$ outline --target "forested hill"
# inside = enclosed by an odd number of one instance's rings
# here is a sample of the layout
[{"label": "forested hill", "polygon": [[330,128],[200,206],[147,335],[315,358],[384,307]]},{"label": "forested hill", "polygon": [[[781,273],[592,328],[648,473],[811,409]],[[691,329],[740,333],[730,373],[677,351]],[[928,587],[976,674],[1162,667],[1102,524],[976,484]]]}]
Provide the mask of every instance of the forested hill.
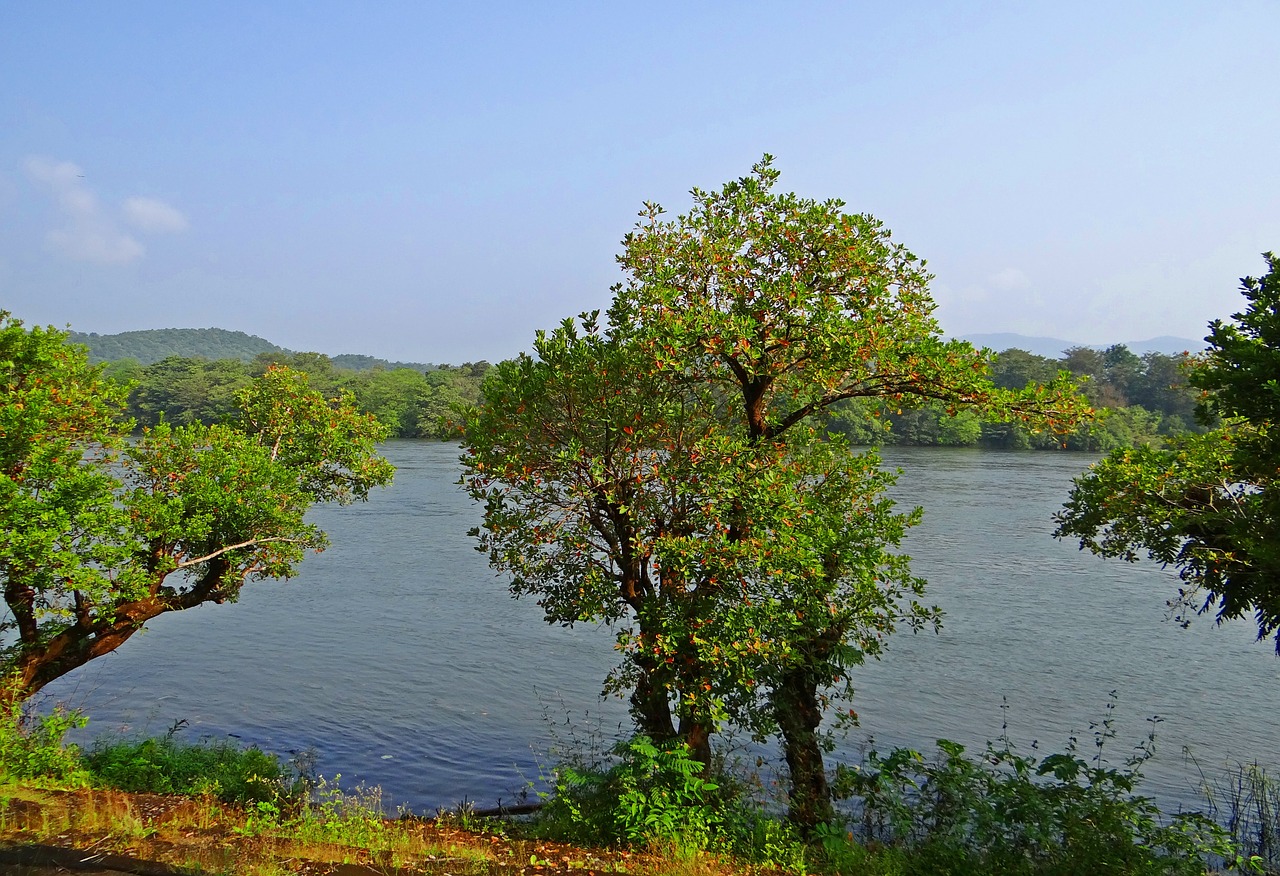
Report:
[{"label": "forested hill", "polygon": [[[217,328],[193,329],[169,329],[139,330],[107,335],[92,333],[71,332],[69,341],[89,347],[91,362],[112,362],[131,359],[144,366],[153,364],[171,356],[212,360],[235,360],[252,363],[261,354],[293,355],[291,351],[255,335]],[[389,370],[405,368],[423,372],[433,370],[436,366],[427,363],[395,362],[361,354],[341,354],[330,358],[334,367],[354,371],[364,371],[379,368]]]},{"label": "forested hill", "polygon": [[[217,329],[169,329],[101,335],[72,334],[73,341],[89,345],[94,361],[108,360],[106,376],[131,385],[128,414],[140,427],[153,426],[162,418],[170,423],[217,422],[235,414],[235,393],[273,362],[308,372],[312,386],[329,395],[349,389],[361,410],[372,413],[392,428],[395,437],[457,437],[449,422],[459,404],[477,404],[488,362],[464,363],[458,366],[394,362],[358,354],[293,353],[253,335]],[[853,398],[832,408],[827,430],[845,434],[852,443],[1059,449],[1105,451],[1120,446],[1155,443],[1165,436],[1205,429],[1195,416],[1199,392],[1187,384],[1184,356],[1150,352],[1140,356],[1120,343],[1102,350],[1073,345],[1055,359],[1015,347],[999,352],[990,374],[997,387],[1014,390],[1051,380],[1062,370],[1083,381],[1083,392],[1091,404],[1106,415],[1066,436],[1032,432],[1016,424],[983,422],[973,411],[954,414],[941,403],[926,403],[914,408]]]},{"label": "forested hill", "polygon": [[287,353],[290,352],[262,338],[242,332],[215,328],[193,329],[162,329],[130,331],[111,335],[71,332],[69,341],[89,347],[91,361],[96,362],[132,359],[143,365],[152,364],[170,356],[195,357],[213,360],[231,359],[249,362],[262,353]]}]

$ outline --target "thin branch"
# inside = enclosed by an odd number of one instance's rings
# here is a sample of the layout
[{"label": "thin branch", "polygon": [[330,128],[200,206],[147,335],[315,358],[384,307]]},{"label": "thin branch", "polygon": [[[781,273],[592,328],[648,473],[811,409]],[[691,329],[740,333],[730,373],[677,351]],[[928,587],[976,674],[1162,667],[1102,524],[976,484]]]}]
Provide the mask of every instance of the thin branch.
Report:
[{"label": "thin branch", "polygon": [[260,545],[272,543],[289,543],[294,544],[305,543],[306,539],[279,537],[252,539],[238,544],[227,546],[204,556],[178,563],[175,567],[174,571],[203,563],[235,550],[255,545]]}]

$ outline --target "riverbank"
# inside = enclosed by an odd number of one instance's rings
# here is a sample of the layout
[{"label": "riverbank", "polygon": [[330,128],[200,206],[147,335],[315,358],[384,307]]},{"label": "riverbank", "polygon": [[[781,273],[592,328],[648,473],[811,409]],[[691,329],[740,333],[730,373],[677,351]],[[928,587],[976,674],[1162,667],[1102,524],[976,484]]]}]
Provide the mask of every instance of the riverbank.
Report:
[{"label": "riverbank", "polygon": [[262,811],[231,806],[214,800],[172,795],[132,794],[112,790],[43,788],[25,784],[0,784],[0,872],[39,875],[74,871],[155,876],[174,874],[246,874],[250,876],[400,874],[524,874],[590,876],[619,873],[636,874],[683,873],[711,875],[750,871],[739,863],[727,863],[703,854],[685,861],[627,851],[590,849],[509,835],[500,822],[474,821],[447,815],[434,819],[383,819],[349,813],[340,819],[284,821],[266,818]]}]

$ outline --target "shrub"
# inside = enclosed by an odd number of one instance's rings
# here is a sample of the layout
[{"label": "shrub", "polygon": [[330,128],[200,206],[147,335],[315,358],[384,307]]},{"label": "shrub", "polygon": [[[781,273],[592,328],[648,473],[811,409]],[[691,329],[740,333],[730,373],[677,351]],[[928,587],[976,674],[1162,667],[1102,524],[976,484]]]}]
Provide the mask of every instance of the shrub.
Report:
[{"label": "shrub", "polygon": [[668,842],[684,848],[705,849],[724,822],[724,811],[729,802],[720,792],[720,784],[703,777],[704,767],[682,744],[664,749],[642,735],[614,747],[615,763],[607,768],[562,765],[555,774],[555,790],[541,814],[543,825],[567,839],[589,843],[640,845],[655,842]]},{"label": "shrub", "polygon": [[1227,832],[1202,813],[1181,813],[1164,819],[1152,799],[1136,794],[1141,765],[1154,754],[1154,731],[1118,769],[1103,760],[1103,745],[1112,738],[1111,704],[1106,719],[1093,727],[1096,750],[1091,760],[1081,757],[1074,738],[1063,752],[1039,758],[1017,754],[1005,736],[1000,747],[989,745],[981,757],[971,757],[960,744],[940,739],[938,757],[930,762],[915,750],[897,749],[883,757],[872,751],[863,769],[840,769],[837,785],[860,800],[859,826],[864,839],[897,846],[907,851],[908,873],[995,874],[1204,874],[1207,856],[1238,866],[1250,864],[1237,856]]},{"label": "shrub", "polygon": [[65,735],[70,729],[84,727],[88,720],[79,712],[58,706],[48,715],[37,715],[16,703],[0,708],[0,777],[11,779],[49,778],[61,781],[74,780],[80,772],[80,753],[77,746],[63,743]]},{"label": "shrub", "polygon": [[99,741],[83,758],[91,775],[99,782],[126,791],[166,794],[209,795],[231,803],[276,803],[291,790],[292,785],[278,758],[255,747],[246,748],[226,742],[187,744],[175,740],[172,732],[166,736],[135,741],[119,740],[107,742]]}]

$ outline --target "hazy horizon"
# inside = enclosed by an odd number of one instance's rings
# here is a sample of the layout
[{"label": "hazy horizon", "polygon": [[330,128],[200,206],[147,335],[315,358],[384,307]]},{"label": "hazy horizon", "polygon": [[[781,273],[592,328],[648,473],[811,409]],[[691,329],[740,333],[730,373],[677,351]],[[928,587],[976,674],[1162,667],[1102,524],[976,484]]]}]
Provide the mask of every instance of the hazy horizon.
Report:
[{"label": "hazy horizon", "polygon": [[[961,336],[976,346],[990,348],[997,352],[1017,348],[1050,358],[1060,358],[1065,351],[1073,347],[1082,346],[1104,349],[1115,344],[1122,344],[1138,355],[1153,351],[1168,355],[1202,350],[1206,345],[1202,340],[1164,336],[1142,339],[1116,339],[1097,344],[1084,344],[1067,339],[1021,335],[1017,333],[983,333],[976,332]],[[276,343],[273,339],[249,332],[241,333],[294,353],[319,353],[334,358],[346,356],[368,357],[401,364],[422,365],[457,365],[481,360],[485,357],[463,355],[453,360],[434,360],[421,356],[392,360],[351,349],[292,349]],[[184,327],[172,326],[154,330],[127,330],[117,333],[102,333],[72,329],[72,341],[93,346],[92,340],[100,338],[111,340],[150,331],[201,331],[210,329],[228,331],[219,326],[200,326]],[[148,348],[155,350],[154,341]],[[95,355],[103,355],[99,349]],[[178,355],[189,355],[180,351]]]}]

